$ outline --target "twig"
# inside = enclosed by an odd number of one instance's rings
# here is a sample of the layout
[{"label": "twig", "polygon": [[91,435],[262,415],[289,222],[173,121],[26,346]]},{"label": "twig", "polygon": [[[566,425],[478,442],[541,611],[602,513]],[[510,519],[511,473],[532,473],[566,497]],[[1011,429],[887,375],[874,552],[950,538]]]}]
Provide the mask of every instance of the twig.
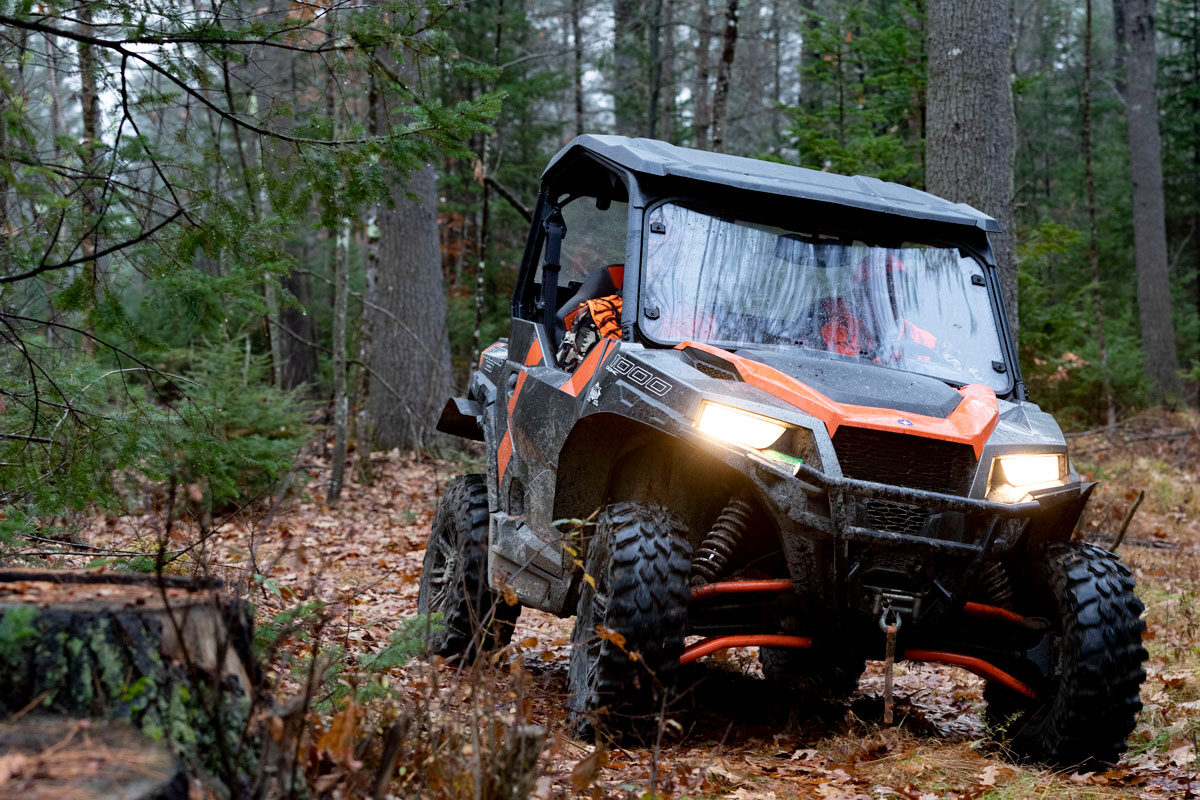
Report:
[{"label": "twig", "polygon": [[493,176],[487,176],[484,181],[499,194],[504,199],[528,222],[532,222],[532,213],[528,206],[521,202],[515,193],[499,182]]},{"label": "twig", "polygon": [[1128,511],[1113,545],[1110,549],[1111,552],[1115,553],[1124,540],[1132,519],[1135,513],[1143,502],[1145,495],[1145,491],[1141,490],[1133,504]]}]

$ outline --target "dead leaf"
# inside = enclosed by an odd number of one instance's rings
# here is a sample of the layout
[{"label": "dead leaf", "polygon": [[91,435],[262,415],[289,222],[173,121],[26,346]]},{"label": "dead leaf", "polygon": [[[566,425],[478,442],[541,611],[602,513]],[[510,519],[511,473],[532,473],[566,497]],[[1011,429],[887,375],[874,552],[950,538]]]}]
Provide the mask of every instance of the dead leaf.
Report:
[{"label": "dead leaf", "polygon": [[600,638],[611,643],[623,651],[626,646],[626,639],[622,634],[604,626],[597,624],[596,629],[597,633]]},{"label": "dead leaf", "polygon": [[977,779],[978,784],[982,786],[989,787],[995,786],[1001,767],[995,764],[987,764]]},{"label": "dead leaf", "polygon": [[602,743],[597,745],[593,751],[574,765],[571,772],[571,781],[573,789],[578,792],[586,789],[594,782],[603,767],[607,765],[607,752]]},{"label": "dead leaf", "polygon": [[1168,762],[1177,766],[1186,766],[1197,759],[1197,754],[1191,743],[1179,746],[1173,749],[1168,752]]},{"label": "dead leaf", "polygon": [[353,758],[358,720],[361,712],[354,700],[350,699],[344,709],[333,718],[329,730],[320,737],[317,743],[317,752],[325,752],[336,763],[350,766],[356,763]]}]

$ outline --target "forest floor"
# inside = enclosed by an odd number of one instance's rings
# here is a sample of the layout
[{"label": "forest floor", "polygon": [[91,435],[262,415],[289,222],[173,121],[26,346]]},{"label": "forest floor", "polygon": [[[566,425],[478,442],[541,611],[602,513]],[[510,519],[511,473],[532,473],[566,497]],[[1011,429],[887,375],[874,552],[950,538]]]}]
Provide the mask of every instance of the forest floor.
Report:
[{"label": "forest floor", "polygon": [[[1138,579],[1138,591],[1147,606],[1149,664],[1141,714],[1126,757],[1110,771],[1058,772],[1013,764],[989,744],[982,719],[982,680],[951,667],[899,663],[896,669],[897,725],[882,726],[882,668],[872,663],[843,719],[816,721],[785,712],[762,678],[754,649],[732,651],[697,662],[683,677],[695,702],[678,716],[657,749],[597,748],[569,737],[564,712],[571,622],[525,609],[511,647],[467,673],[461,667],[414,662],[391,669],[385,680],[398,691],[389,704],[350,712],[364,734],[409,706],[440,708],[468,728],[524,721],[544,725],[549,733],[539,764],[534,797],[646,797],[733,798],[978,798],[982,800],[1200,797],[1200,495],[1200,431],[1195,417],[1146,415],[1116,428],[1073,438],[1072,455],[1077,467],[1101,481],[1083,530],[1101,544],[1116,531],[1140,490],[1146,494],[1120,551]],[[423,552],[438,498],[449,479],[472,468],[471,462],[417,461],[396,454],[375,454],[377,478],[371,487],[350,483],[334,509],[322,504],[328,462],[314,454],[302,466],[306,485],[268,517],[230,522],[211,537],[204,549],[219,566],[255,586],[262,622],[301,600],[321,599],[330,617],[324,637],[345,649],[344,664],[353,665],[385,647],[400,621],[415,616]],[[327,765],[322,786],[348,797],[366,791],[363,777],[375,751],[360,742]],[[480,781],[477,763],[425,781],[421,794],[470,795]],[[465,764],[480,747],[479,731],[466,731],[453,758]],[[96,531],[97,540],[133,547],[133,529]],[[311,738],[345,726],[341,717],[317,716]],[[417,785],[402,775],[391,787],[392,796],[408,796]],[[296,689],[297,676],[277,664],[278,687]],[[406,775],[432,764],[433,753]]]}]

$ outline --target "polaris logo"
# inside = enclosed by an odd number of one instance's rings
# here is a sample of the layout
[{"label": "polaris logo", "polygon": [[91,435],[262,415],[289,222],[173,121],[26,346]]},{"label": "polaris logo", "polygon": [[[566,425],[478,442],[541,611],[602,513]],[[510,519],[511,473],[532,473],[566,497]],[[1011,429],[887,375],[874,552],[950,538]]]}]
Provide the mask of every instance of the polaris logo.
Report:
[{"label": "polaris logo", "polygon": [[622,378],[632,384],[641,386],[653,395],[661,397],[672,389],[672,385],[663,380],[647,370],[622,356],[618,355],[607,365],[607,369],[615,375]]},{"label": "polaris logo", "polygon": [[912,421],[904,418],[898,418],[897,423],[903,426],[907,427],[911,427],[915,424]]}]

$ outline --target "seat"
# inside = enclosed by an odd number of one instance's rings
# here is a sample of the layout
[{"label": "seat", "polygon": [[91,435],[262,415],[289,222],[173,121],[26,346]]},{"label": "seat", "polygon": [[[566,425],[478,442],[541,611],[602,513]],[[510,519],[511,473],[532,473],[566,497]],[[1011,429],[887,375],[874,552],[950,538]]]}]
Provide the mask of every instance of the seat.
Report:
[{"label": "seat", "polygon": [[556,313],[557,321],[563,330],[568,329],[582,302],[622,293],[624,264],[612,264],[593,270],[584,280],[575,294],[567,301],[560,306]]}]

